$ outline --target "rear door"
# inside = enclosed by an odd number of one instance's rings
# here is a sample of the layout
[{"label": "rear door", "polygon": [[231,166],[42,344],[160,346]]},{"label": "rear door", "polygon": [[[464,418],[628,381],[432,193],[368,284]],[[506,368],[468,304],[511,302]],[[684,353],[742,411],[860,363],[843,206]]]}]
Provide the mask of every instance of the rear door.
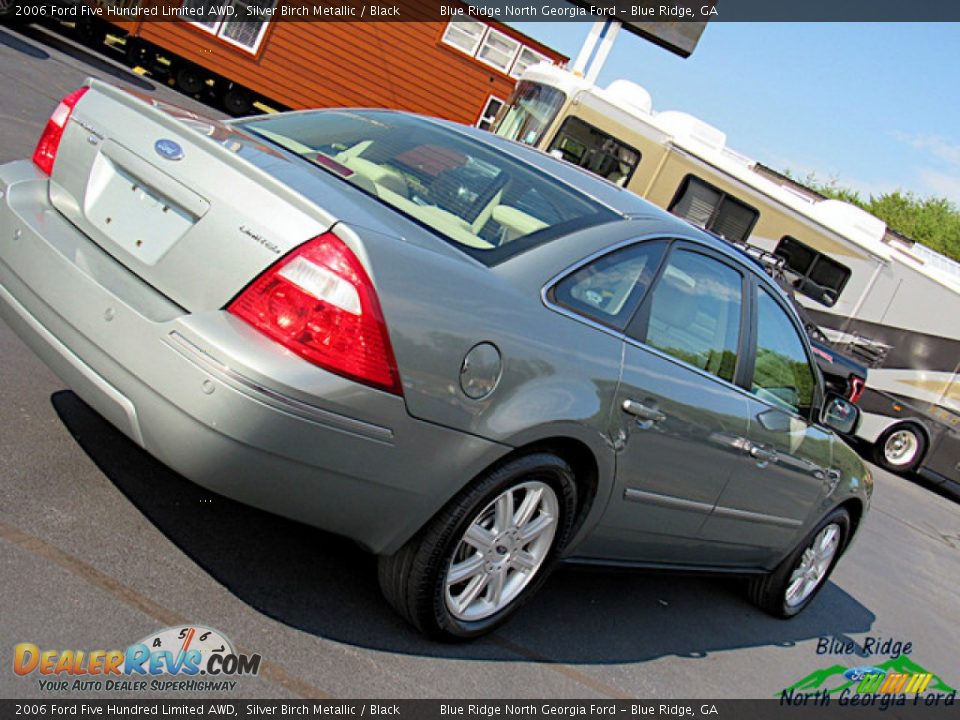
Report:
[{"label": "rear door", "polygon": [[700,565],[712,560],[700,538],[700,530],[733,472],[742,468],[742,455],[748,429],[748,403],[742,391],[733,384],[742,350],[746,281],[743,271],[720,255],[691,244],[676,242],[629,328],[625,345],[622,379],[612,420],[613,434],[618,444],[616,487],[600,528],[595,532],[594,549],[610,557],[633,561]]},{"label": "rear door", "polygon": [[745,374],[745,388],[749,390],[749,444],[710,518],[703,528],[704,539],[726,544],[729,554],[744,563],[763,564],[778,556],[796,543],[805,523],[840,477],[831,469],[833,434],[812,421],[821,402],[814,362],[803,339],[803,331],[788,310],[786,300],[758,282],[751,290],[754,300],[751,349]]}]

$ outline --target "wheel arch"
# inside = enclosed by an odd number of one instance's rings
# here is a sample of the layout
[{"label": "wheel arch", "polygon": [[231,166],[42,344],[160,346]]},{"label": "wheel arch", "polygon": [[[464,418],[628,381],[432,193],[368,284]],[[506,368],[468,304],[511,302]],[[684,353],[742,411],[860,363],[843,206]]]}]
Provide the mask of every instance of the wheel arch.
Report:
[{"label": "wheel arch", "polygon": [[855,497],[851,497],[846,499],[837,506],[837,509],[842,509],[846,510],[850,518],[850,531],[849,536],[845,541],[844,546],[841,552],[845,552],[851,544],[856,536],[865,511],[864,502],[860,499]]},{"label": "wheel arch", "polygon": [[484,470],[481,475],[517,458],[539,452],[546,452],[556,455],[569,464],[573,472],[577,488],[577,513],[571,533],[571,545],[580,538],[584,529],[597,520],[597,513],[605,506],[612,480],[612,461],[605,462],[602,454],[581,438],[568,434],[553,434],[538,438],[527,439]]}]

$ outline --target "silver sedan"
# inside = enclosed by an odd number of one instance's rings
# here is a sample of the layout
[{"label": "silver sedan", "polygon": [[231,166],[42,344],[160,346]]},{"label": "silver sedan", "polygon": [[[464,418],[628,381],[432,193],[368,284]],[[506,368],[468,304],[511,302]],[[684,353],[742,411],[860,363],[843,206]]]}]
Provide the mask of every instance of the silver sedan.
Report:
[{"label": "silver sedan", "polygon": [[615,186],[538,152],[454,123],[382,110],[307,111],[221,123],[93,81],[59,103],[31,159],[0,166],[0,315],[84,400],[139,445],[189,479],[211,490],[354,539],[379,557],[380,584],[389,603],[421,631],[442,639],[474,638],[502,622],[533,593],[558,561],[743,573],[754,603],[780,617],[794,616],[814,598],[864,518],[873,486],[868,470],[833,431],[850,432],[857,409],[825,391],[796,311],[760,267],[741,253]]}]

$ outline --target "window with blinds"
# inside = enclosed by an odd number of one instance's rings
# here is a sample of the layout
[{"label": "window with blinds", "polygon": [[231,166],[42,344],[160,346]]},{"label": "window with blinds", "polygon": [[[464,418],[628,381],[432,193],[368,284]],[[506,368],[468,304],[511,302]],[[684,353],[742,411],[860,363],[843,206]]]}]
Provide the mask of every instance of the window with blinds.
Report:
[{"label": "window with blinds", "polygon": [[669,208],[670,212],[697,226],[708,230],[732,242],[746,242],[759,216],[758,211],[730,195],[694,176],[689,175],[684,178],[676,197]]},{"label": "window with blinds", "polygon": [[851,270],[847,267],[790,236],[783,236],[773,253],[785,259],[785,272],[793,287],[799,292],[829,307],[835,304],[851,275]]}]

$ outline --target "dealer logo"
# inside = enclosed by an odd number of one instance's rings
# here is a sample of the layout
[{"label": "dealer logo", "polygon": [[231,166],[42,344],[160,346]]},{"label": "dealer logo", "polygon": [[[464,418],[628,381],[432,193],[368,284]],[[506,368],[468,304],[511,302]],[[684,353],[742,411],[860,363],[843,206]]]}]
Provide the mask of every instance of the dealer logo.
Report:
[{"label": "dealer logo", "polygon": [[956,704],[956,690],[940,678],[905,655],[900,655],[874,665],[850,667],[837,664],[821,668],[799,680],[779,693],[780,704],[788,706],[827,706],[835,703],[845,706],[874,706],[884,709],[894,706],[917,705],[952,706]]},{"label": "dealer logo", "polygon": [[40,690],[54,692],[74,690],[137,691],[164,691],[233,690],[237,683],[232,677],[258,674],[261,662],[260,654],[249,655],[236,652],[228,638],[217,630],[203,626],[167,627],[151,634],[123,650],[41,650],[35,643],[19,643],[14,648],[13,671],[20,676],[38,675]]}]

